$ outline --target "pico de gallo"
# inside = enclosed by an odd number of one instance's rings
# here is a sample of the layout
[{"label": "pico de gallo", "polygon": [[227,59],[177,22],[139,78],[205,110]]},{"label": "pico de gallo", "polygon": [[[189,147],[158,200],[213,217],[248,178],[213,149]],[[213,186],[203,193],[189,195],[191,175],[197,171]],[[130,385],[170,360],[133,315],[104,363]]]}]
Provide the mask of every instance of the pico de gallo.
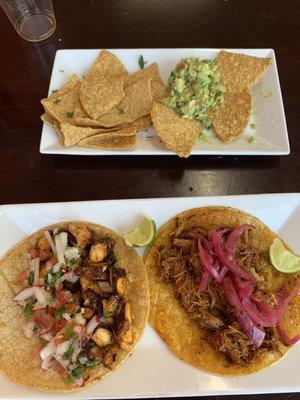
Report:
[{"label": "pico de gallo", "polygon": [[27,338],[37,335],[43,342],[43,347],[39,353],[42,369],[47,370],[52,367],[59,372],[66,381],[73,382],[81,388],[89,376],[89,368],[101,365],[112,369],[119,349],[128,349],[132,343],[132,325],[130,304],[126,299],[126,291],[127,277],[125,269],[119,267],[114,251],[115,242],[112,238],[100,236],[87,225],[70,223],[66,229],[45,230],[32,247],[28,249],[28,270],[22,271],[21,276],[26,286],[13,298],[22,308],[26,321],[23,330]]}]

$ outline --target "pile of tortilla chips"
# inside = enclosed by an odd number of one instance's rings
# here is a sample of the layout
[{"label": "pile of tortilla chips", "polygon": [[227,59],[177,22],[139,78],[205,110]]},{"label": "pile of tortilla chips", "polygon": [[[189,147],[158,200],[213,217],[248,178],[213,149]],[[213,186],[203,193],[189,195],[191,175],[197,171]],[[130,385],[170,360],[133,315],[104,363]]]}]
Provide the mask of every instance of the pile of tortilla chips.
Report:
[{"label": "pile of tortilla chips", "polygon": [[[240,137],[247,126],[250,118],[252,104],[250,88],[256,84],[266,71],[271,63],[271,59],[254,57],[242,54],[236,54],[221,50],[216,61],[216,66],[220,74],[220,80],[226,91],[224,97],[224,101],[211,108],[208,114],[216,134],[224,143],[228,143]],[[173,151],[181,157],[188,157],[190,154],[202,130],[200,121],[191,119],[183,118],[172,109],[165,105],[158,102],[154,102],[151,112],[151,116],[155,129],[168,149]]]},{"label": "pile of tortilla chips", "polygon": [[159,75],[157,64],[155,63],[130,75],[124,66],[114,54],[104,50],[99,55],[97,59],[82,81],[75,75],[60,89],[52,93],[51,97],[40,100],[46,112],[40,117],[43,121],[51,125],[57,133],[61,144],[66,147],[78,145],[102,149],[133,149],[137,142],[136,133],[151,124],[150,113],[153,101],[157,101],[166,96],[166,89]]}]

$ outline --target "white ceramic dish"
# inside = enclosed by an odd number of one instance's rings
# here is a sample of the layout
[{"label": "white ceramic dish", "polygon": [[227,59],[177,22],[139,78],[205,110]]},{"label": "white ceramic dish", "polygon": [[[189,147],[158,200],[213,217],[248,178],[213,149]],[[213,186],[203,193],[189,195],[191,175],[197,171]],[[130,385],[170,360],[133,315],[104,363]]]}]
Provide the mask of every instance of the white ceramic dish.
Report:
[{"label": "white ceramic dish", "polygon": [[[256,86],[251,90],[254,105],[251,120],[243,136],[232,143],[224,145],[213,133],[209,133],[206,141],[199,141],[192,152],[193,155],[284,155],[290,152],[288,136],[276,62],[274,50],[270,49],[228,49],[232,51],[260,57],[271,57],[273,62],[270,68]],[[54,130],[44,122],[40,146],[40,152],[46,154],[89,155],[172,155],[160,141],[153,128],[148,129],[138,134],[138,142],[136,148],[130,151],[107,151],[75,146],[66,149],[60,144]],[[184,57],[202,57],[212,59],[216,57],[220,49],[120,49],[111,51],[117,55],[131,74],[138,69],[138,58],[141,53],[148,64],[157,61],[162,78],[166,82],[177,62]],[[72,74],[84,75],[97,57],[99,50],[59,50],[56,54],[50,82],[49,95],[54,90],[60,88]],[[249,138],[254,135],[257,139],[257,143],[249,143]],[[253,130],[251,126],[257,127]]]},{"label": "white ceramic dish", "polygon": [[[188,365],[178,359],[169,352],[156,333],[148,326],[139,346],[121,368],[103,381],[85,390],[76,393],[60,395],[39,392],[13,383],[0,372],[0,399],[56,399],[60,398],[69,399],[130,398],[146,397],[195,396],[256,393],[300,392],[299,369],[300,345],[296,345],[280,363],[266,370],[256,374],[239,378],[227,378],[210,375]],[[101,201],[16,205],[4,205],[0,207],[0,256],[25,236],[46,225],[63,220],[78,219],[93,221],[108,226],[121,234],[134,226],[143,215],[147,215],[154,219],[159,226],[177,213],[190,208],[211,205],[222,205],[235,207],[253,214],[262,220],[283,238],[296,251],[300,252],[299,235],[300,205],[300,194],[272,194],[264,195],[188,198]]]}]

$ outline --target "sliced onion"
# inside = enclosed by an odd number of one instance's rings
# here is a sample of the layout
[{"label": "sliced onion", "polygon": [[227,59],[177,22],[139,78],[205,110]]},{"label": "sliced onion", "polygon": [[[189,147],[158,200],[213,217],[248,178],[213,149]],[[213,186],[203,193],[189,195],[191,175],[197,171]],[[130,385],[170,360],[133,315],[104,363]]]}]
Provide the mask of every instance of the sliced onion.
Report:
[{"label": "sliced onion", "polygon": [[243,299],[244,298],[249,298],[253,291],[253,287],[250,282],[245,282],[241,280],[237,277],[235,275],[231,274],[231,278],[235,287],[236,290],[239,297]]},{"label": "sliced onion", "polygon": [[279,323],[277,326],[277,331],[281,341],[286,345],[293,345],[297,343],[300,339],[300,334],[299,334],[292,338],[289,338],[284,329],[282,323]]},{"label": "sliced onion", "polygon": [[62,232],[60,233],[55,235],[55,242],[57,254],[58,262],[61,264],[65,264],[65,262],[64,253],[67,247],[68,236],[66,232]]},{"label": "sliced onion", "polygon": [[40,262],[39,258],[34,258],[31,262],[31,271],[33,271],[34,276],[33,281],[33,285],[38,285],[39,283],[39,272]]},{"label": "sliced onion", "polygon": [[42,360],[41,367],[42,369],[47,370],[50,368],[50,362],[52,359],[53,358],[52,355],[49,355],[48,357]]},{"label": "sliced onion", "polygon": [[55,344],[54,340],[52,340],[41,350],[39,354],[41,359],[43,360],[49,357],[49,356],[53,356],[56,350],[57,346]]},{"label": "sliced onion", "polygon": [[70,340],[67,340],[59,344],[58,345],[56,350],[56,354],[61,355],[65,353],[68,349],[69,345],[71,342]]},{"label": "sliced onion", "polygon": [[211,239],[214,245],[215,252],[222,265],[226,267],[233,273],[237,276],[246,280],[255,281],[255,278],[251,275],[245,272],[231,259],[229,259],[228,255],[223,251],[222,244],[222,238],[224,234],[227,230],[223,229],[225,230],[215,231],[211,233]]},{"label": "sliced onion", "polygon": [[68,313],[64,313],[62,316],[63,318],[69,322],[71,322],[71,318],[69,314]]},{"label": "sliced onion", "polygon": [[204,292],[207,288],[210,279],[210,275],[208,271],[206,270],[205,270],[202,276],[202,278],[199,285],[198,292],[199,293],[200,293]]},{"label": "sliced onion", "polygon": [[206,252],[202,246],[201,239],[200,237],[198,240],[198,252],[201,263],[203,264],[205,268],[216,280],[219,284],[222,280],[222,278],[221,277],[215,268],[213,267],[212,262],[213,262],[212,257],[207,251]]},{"label": "sliced onion", "polygon": [[76,325],[75,327],[74,325],[73,331],[76,333],[80,334],[82,329],[82,327],[78,325]]},{"label": "sliced onion", "polygon": [[223,277],[224,279],[224,277],[228,271],[228,268],[224,266],[222,266],[219,272],[219,273],[222,279]]},{"label": "sliced onion", "polygon": [[76,323],[80,325],[85,325],[86,321],[80,313],[76,313],[74,318],[73,318]]},{"label": "sliced onion", "polygon": [[53,336],[51,332],[48,332],[46,333],[38,335],[45,340],[49,342],[53,339]]},{"label": "sliced onion", "polygon": [[46,307],[45,303],[41,303],[38,301],[34,304],[33,309],[33,310],[37,310],[42,309]]},{"label": "sliced onion", "polygon": [[230,305],[232,306],[238,311],[242,312],[243,310],[243,308],[240,300],[233,284],[232,281],[229,276],[225,276],[223,279],[223,284],[225,292],[226,297]]},{"label": "sliced onion", "polygon": [[81,351],[82,347],[82,342],[80,339],[79,342],[80,343],[76,342],[79,344],[75,345],[74,350],[71,356],[71,362],[74,363],[76,362],[77,358]]},{"label": "sliced onion", "polygon": [[34,295],[34,288],[32,287],[27,287],[19,292],[13,299],[15,301],[20,301],[25,300],[29,298]]},{"label": "sliced onion", "polygon": [[99,325],[100,321],[100,317],[98,315],[94,315],[93,317],[88,323],[86,327],[87,335],[90,336],[91,336],[96,327]]},{"label": "sliced onion", "polygon": [[79,279],[79,276],[75,274],[76,273],[72,270],[71,270],[67,272],[61,277],[61,281],[63,282],[65,280],[69,282],[74,283]]},{"label": "sliced onion", "polygon": [[60,263],[56,263],[53,267],[53,272],[55,273],[59,271],[60,269]]},{"label": "sliced onion", "polygon": [[56,247],[54,242],[49,231],[45,229],[44,234],[51,248],[53,253],[56,254]]},{"label": "sliced onion", "polygon": [[245,313],[241,313],[237,315],[237,319],[243,329],[247,335],[253,342],[257,347],[260,347],[265,337],[265,333],[262,329],[255,326],[249,316]]},{"label": "sliced onion", "polygon": [[34,294],[36,298],[39,303],[46,304],[47,293],[43,287],[39,286],[33,286],[32,289],[33,287]]},{"label": "sliced onion", "polygon": [[239,236],[243,233],[248,230],[255,229],[254,226],[253,226],[249,224],[244,224],[231,231],[229,235],[228,236],[225,246],[226,249],[232,256],[235,249],[236,242]]},{"label": "sliced onion", "polygon": [[23,332],[26,338],[31,338],[33,336],[35,324],[33,321],[28,322],[25,326],[24,324],[23,331]]},{"label": "sliced onion", "polygon": [[251,319],[260,326],[263,327],[270,327],[274,325],[273,321],[270,321],[265,318],[264,317],[259,311],[256,306],[250,298],[243,298],[242,301],[242,305],[244,309]]}]

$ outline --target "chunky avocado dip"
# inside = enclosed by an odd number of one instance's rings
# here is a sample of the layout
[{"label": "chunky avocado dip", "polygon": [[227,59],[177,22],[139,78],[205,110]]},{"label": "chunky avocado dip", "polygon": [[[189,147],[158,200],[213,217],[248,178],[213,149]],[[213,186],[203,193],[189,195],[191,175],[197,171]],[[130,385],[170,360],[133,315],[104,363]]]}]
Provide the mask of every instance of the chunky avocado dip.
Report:
[{"label": "chunky avocado dip", "polygon": [[171,74],[169,78],[169,83],[171,88],[171,92],[169,97],[164,100],[165,104],[172,108],[184,118],[195,119],[199,120],[204,128],[211,128],[211,122],[207,114],[208,110],[217,104],[223,101],[223,94],[225,89],[220,82],[220,75],[215,66],[215,61],[206,60],[201,58],[185,58],[178,64],[176,68]]}]

